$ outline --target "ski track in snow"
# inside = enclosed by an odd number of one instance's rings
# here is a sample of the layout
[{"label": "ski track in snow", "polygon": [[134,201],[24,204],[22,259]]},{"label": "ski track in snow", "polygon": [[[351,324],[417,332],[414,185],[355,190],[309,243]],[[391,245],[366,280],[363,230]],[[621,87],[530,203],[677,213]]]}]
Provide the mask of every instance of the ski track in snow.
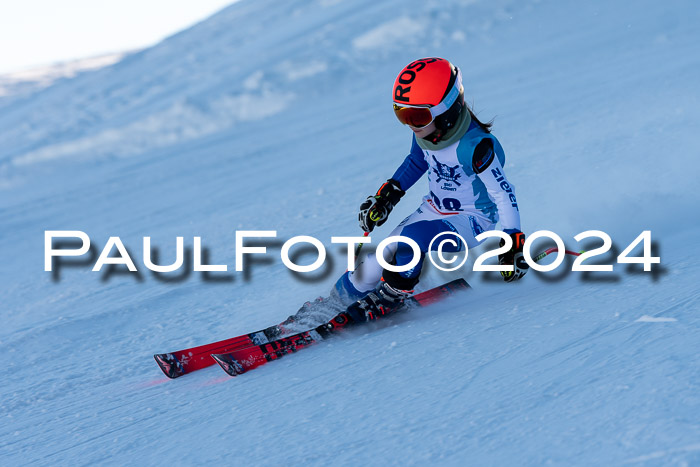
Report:
[{"label": "ski track in snow", "polygon": [[[110,66],[0,99],[0,239],[2,244],[0,353],[10,358],[0,368],[0,465],[184,464],[273,465],[280,463],[398,465],[700,465],[700,334],[698,272],[697,123],[700,119],[699,8],[692,2],[622,4],[536,1],[282,2],[242,0],[192,28]],[[270,264],[253,264],[250,279],[233,271],[235,231],[277,229],[279,238],[311,234],[330,246],[330,236],[357,234],[356,209],[362,199],[393,173],[409,149],[410,133],[395,122],[387,103],[394,74],[413,58],[444,55],[463,69],[466,98],[486,121],[496,115],[495,132],[506,149],[508,177],[516,183],[525,231],[553,230],[575,248],[574,234],[596,228],[611,234],[618,254],[643,230],[651,230],[662,260],[655,276],[617,264],[614,271],[583,280],[580,274],[531,274],[515,285],[491,282],[472,272],[465,276],[475,288],[444,303],[372,323],[233,379],[214,366],[171,382],[160,373],[151,355],[222,339],[281,321],[303,302],[326,293],[345,265],[340,248],[327,247],[335,261],[320,281],[302,283],[282,267],[278,247],[270,247]],[[43,230],[87,231],[98,253],[111,235],[121,236],[142,275],[91,273],[92,264],[64,268],[57,283],[43,269]],[[142,237],[151,236],[163,264],[173,261],[174,238],[200,236],[213,264],[228,264],[230,277],[219,283],[204,282],[197,273],[170,282],[142,267]],[[425,190],[424,179],[407,193],[387,224],[373,234],[377,242],[416,207]],[[421,283],[425,289],[454,277],[431,269]]]}]

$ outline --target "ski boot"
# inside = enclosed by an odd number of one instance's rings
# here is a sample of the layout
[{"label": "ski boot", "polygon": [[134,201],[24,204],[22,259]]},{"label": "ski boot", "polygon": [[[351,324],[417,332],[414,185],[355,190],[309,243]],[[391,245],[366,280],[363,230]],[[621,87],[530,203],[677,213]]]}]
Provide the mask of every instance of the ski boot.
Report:
[{"label": "ski boot", "polygon": [[348,307],[346,312],[354,322],[358,323],[375,320],[395,311],[401,307],[405,299],[411,295],[413,291],[402,290],[394,288],[383,280],[378,287],[363,298],[357,301]]}]

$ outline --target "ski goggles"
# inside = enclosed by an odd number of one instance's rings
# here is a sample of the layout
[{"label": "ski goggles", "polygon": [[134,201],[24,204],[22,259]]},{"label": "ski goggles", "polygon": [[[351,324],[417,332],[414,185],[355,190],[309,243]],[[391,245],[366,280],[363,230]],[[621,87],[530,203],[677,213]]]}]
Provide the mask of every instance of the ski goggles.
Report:
[{"label": "ski goggles", "polygon": [[410,126],[414,128],[422,128],[433,122],[435,118],[445,112],[454,104],[460,93],[462,86],[461,72],[457,68],[457,76],[453,86],[445,98],[438,104],[434,106],[426,105],[400,105],[394,102],[393,107],[396,117],[402,124]]}]

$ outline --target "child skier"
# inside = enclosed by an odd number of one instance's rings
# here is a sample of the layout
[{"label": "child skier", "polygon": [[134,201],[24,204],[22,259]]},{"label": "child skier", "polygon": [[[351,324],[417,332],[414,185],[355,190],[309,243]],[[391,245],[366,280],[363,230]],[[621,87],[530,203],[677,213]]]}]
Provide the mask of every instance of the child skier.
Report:
[{"label": "child skier", "polygon": [[[490,132],[491,123],[481,123],[465,103],[460,70],[447,60],[440,58],[423,58],[410,63],[397,75],[393,90],[393,107],[398,120],[413,131],[412,150],[390,179],[381,186],[375,195],[369,197],[360,205],[359,224],[366,233],[386,222],[391,211],[405,193],[424,173],[428,172],[429,191],[416,211],[403,220],[390,234],[410,237],[420,246],[421,256],[418,265],[408,271],[398,273],[382,269],[374,255],[370,255],[354,272],[347,272],[338,280],[332,293],[347,309],[347,314],[356,322],[372,320],[398,308],[418,283],[423,263],[431,240],[442,232],[456,232],[464,238],[469,248],[477,246],[476,236],[484,231],[493,229],[500,218],[503,229],[513,239],[513,246],[507,253],[499,256],[500,265],[513,265],[515,270],[500,272],[506,282],[521,279],[529,267],[521,255],[525,237],[520,228],[520,215],[513,187],[506,179],[504,169],[505,155],[500,143]],[[413,258],[413,249],[405,243],[395,243],[385,249],[385,259],[391,264],[399,266],[408,264]],[[459,251],[465,246],[456,238],[458,245],[452,251]]]},{"label": "child skier", "polygon": [[[394,110],[398,120],[413,130],[412,150],[390,179],[360,205],[359,224],[366,233],[386,222],[391,211],[405,193],[424,173],[428,172],[429,191],[418,208],[398,225],[390,234],[411,238],[420,248],[420,261],[412,268],[404,272],[384,270],[374,255],[370,255],[354,272],[346,272],[336,283],[330,297],[308,302],[295,314],[277,326],[217,343],[173,353],[154,355],[164,374],[172,378],[208,366],[211,346],[240,346],[233,352],[227,350],[212,356],[232,376],[309,345],[329,333],[349,325],[376,319],[399,308],[417,284],[431,240],[441,233],[458,233],[470,249],[478,245],[475,237],[484,231],[494,229],[499,218],[504,230],[513,240],[511,249],[498,257],[500,265],[513,265],[514,270],[500,272],[506,282],[517,280],[527,272],[528,266],[523,257],[524,234],[520,230],[520,216],[513,187],[507,181],[503,168],[505,157],[500,143],[490,132],[491,125],[480,122],[465,103],[460,71],[447,60],[440,58],[424,58],[408,64],[395,79],[393,94]],[[413,249],[404,243],[393,243],[384,250],[384,260],[396,266],[407,266],[413,260]],[[310,331],[277,340],[282,334],[296,333],[295,326]],[[459,251],[465,247],[460,240],[452,251]],[[325,316],[330,311],[337,314],[329,321]],[[256,344],[240,348],[241,342]]]}]

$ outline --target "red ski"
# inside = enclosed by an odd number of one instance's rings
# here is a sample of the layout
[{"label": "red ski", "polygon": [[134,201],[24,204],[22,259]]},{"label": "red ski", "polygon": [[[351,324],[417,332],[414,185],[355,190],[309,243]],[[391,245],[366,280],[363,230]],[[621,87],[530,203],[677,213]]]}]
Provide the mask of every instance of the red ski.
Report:
[{"label": "red ski", "polygon": [[[236,376],[293,352],[326,338],[333,333],[351,323],[350,319],[345,313],[341,313],[332,320],[311,330],[250,347],[219,353],[212,353],[211,357],[231,376]],[[408,299],[406,304],[422,307],[439,301],[459,290],[469,289],[469,285],[462,279],[458,279],[429,290]]]},{"label": "red ski", "polygon": [[208,344],[164,354],[155,354],[154,358],[165,375],[173,379],[200,369],[208,367],[215,363],[209,356],[213,353],[225,353],[258,345],[277,339],[285,332],[281,325],[275,325],[259,331]]}]

